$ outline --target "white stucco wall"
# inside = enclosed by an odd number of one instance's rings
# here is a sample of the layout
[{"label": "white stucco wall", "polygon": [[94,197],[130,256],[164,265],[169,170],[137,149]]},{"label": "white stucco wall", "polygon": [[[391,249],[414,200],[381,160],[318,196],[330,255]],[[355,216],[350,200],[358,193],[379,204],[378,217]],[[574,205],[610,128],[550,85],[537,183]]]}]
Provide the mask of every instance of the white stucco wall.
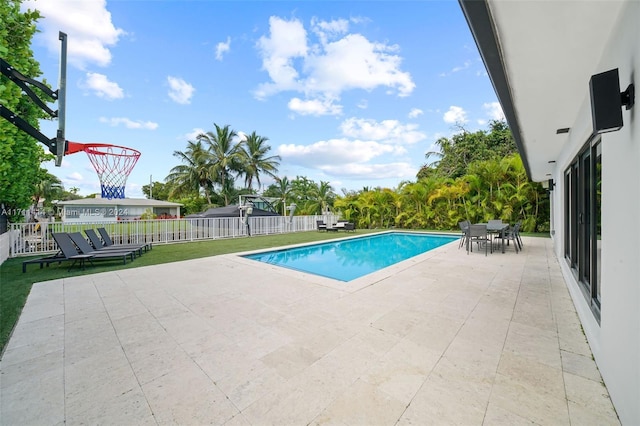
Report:
[{"label": "white stucco wall", "polygon": [[[553,193],[555,238],[555,247],[595,358],[623,424],[640,424],[640,229],[634,226],[640,218],[640,96],[636,95],[636,106],[629,111],[623,110],[624,126],[620,131],[602,134],[602,229],[601,324],[597,323],[564,258],[564,172],[588,139],[592,129],[588,81],[584,84],[585,94],[580,111],[571,127],[569,142],[557,160],[554,178],[558,185]],[[640,2],[627,2],[618,24],[613,28],[608,45],[597,69],[592,70],[594,74],[619,67],[621,91],[633,81],[638,90],[640,86]]]}]

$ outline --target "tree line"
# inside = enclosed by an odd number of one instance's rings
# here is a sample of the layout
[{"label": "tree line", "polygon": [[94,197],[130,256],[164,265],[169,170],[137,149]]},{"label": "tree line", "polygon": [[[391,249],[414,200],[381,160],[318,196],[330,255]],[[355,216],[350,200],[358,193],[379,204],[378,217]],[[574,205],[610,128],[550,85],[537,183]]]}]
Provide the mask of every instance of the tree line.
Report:
[{"label": "tree line", "polygon": [[[509,128],[504,121],[492,121],[486,131],[469,132],[462,128],[450,138],[441,138],[435,143],[439,150],[425,154],[426,164],[421,168],[414,182],[406,181],[399,184],[397,188],[365,188],[355,191],[344,190],[342,195],[336,194],[330,183],[325,181],[315,182],[301,175],[293,179],[277,176],[280,157],[269,155],[268,138],[259,136],[254,131],[249,137],[237,139],[238,134],[227,126],[215,126],[215,132],[208,132],[189,142],[185,151],[177,151],[173,154],[181,160],[181,164],[173,168],[164,184],[156,183],[142,187],[146,195],[153,191],[154,198],[181,202],[188,213],[201,211],[210,206],[226,205],[237,200],[240,194],[256,194],[252,185],[253,179],[260,185],[260,176],[267,174],[275,180],[261,195],[277,199],[283,215],[285,206],[296,203],[296,214],[321,214],[331,211],[363,228],[456,229],[460,221],[484,222],[490,219],[501,219],[509,223],[521,222],[524,231],[544,231],[548,229],[549,207],[548,196],[540,184],[529,181]],[[239,189],[235,184],[243,179],[245,185]]]}]

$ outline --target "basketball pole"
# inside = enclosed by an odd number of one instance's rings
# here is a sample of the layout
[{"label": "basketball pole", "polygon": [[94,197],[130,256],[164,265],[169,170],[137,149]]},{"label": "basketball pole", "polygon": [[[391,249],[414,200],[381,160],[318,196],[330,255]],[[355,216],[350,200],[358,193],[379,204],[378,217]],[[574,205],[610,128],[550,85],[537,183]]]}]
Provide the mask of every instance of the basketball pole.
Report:
[{"label": "basketball pole", "polygon": [[60,31],[59,34],[59,40],[61,41],[60,64],[58,99],[58,128],[56,136],[56,158],[55,163],[57,167],[61,166],[62,159],[66,150],[65,128],[66,110],[66,90],[67,68],[67,34]]}]

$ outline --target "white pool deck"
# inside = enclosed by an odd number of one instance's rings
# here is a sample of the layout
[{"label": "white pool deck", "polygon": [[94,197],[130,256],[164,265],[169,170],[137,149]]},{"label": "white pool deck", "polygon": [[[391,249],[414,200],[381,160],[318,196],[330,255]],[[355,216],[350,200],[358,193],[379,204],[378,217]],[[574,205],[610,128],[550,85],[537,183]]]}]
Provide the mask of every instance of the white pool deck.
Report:
[{"label": "white pool deck", "polygon": [[336,425],[490,425],[547,424],[558,425],[619,424],[582,330],[549,239],[524,238],[524,250],[517,255],[510,246],[505,253],[466,252],[453,243],[351,283],[342,283],[271,266],[230,255],[89,275],[35,284],[0,364],[0,425],[150,424],[291,425],[323,424]]}]

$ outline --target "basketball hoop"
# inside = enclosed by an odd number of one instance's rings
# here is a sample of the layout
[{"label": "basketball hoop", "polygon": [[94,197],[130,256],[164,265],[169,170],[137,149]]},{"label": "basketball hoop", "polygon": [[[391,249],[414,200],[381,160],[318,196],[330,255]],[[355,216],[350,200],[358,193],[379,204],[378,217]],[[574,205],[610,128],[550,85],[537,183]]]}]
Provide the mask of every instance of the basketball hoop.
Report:
[{"label": "basketball hoop", "polygon": [[124,199],[126,181],[142,153],[134,149],[110,144],[91,143],[85,144],[68,141],[65,155],[71,154],[82,151],[86,153],[98,175],[101,185],[102,198],[113,199]]}]

